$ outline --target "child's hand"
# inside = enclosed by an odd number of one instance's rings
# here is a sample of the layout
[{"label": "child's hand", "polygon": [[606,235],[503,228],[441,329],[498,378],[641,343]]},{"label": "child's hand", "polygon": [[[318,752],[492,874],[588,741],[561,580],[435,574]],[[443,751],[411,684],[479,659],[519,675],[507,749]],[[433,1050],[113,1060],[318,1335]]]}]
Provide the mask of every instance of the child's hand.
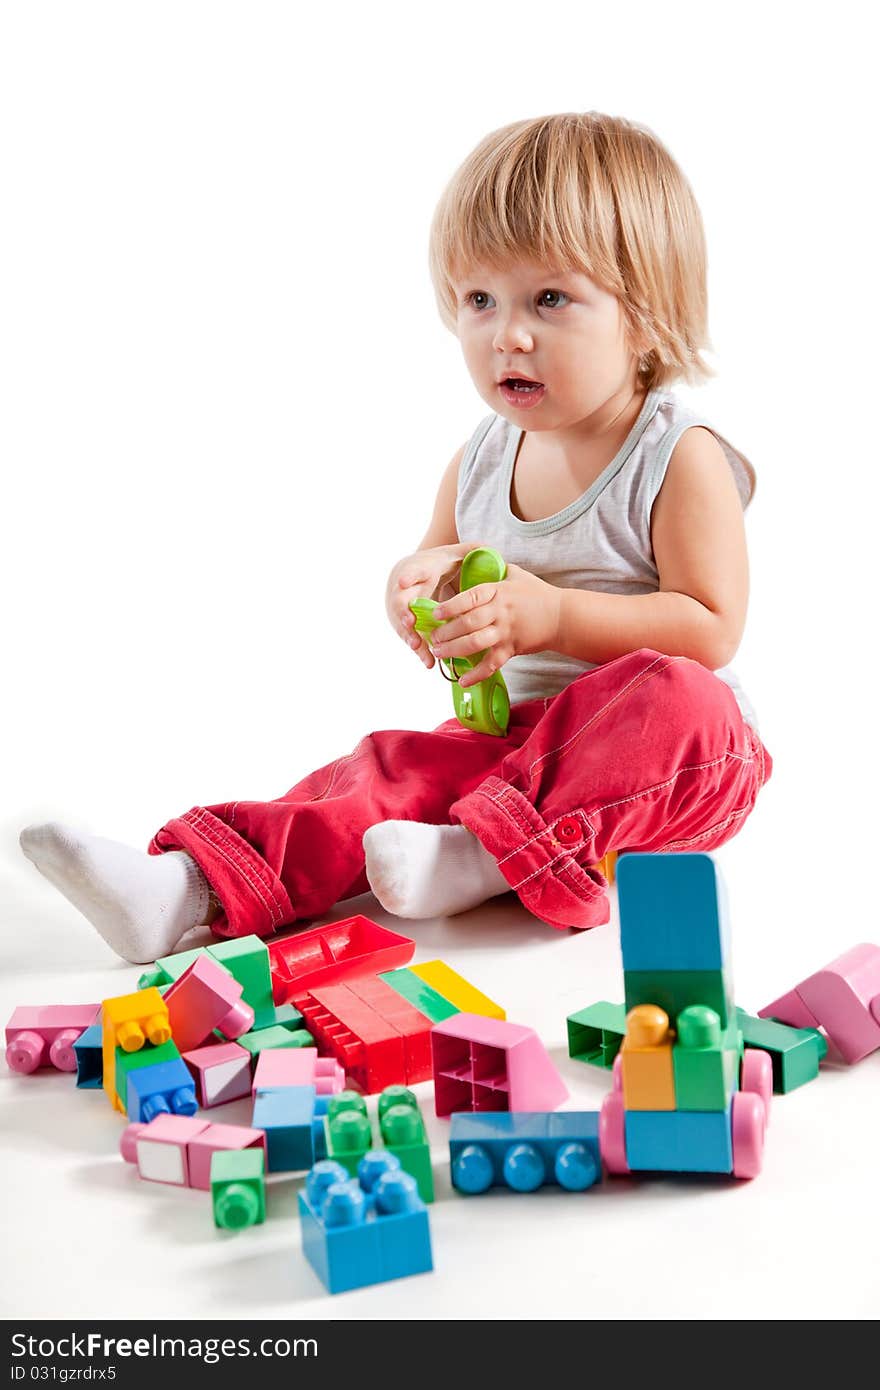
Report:
[{"label": "child's hand", "polygon": [[464,556],[477,546],[473,543],[457,543],[419,551],[399,561],[391,571],[386,588],[386,611],[390,622],[397,633],[416,653],[429,670],[435,665],[434,658],[426,641],[414,631],[415,617],[408,607],[415,598],[424,597],[434,598],[440,587],[457,576]]},{"label": "child's hand", "polygon": [[434,655],[445,660],[487,651],[480,663],[460,680],[461,687],[474,685],[500,669],[510,657],[554,648],[558,633],[562,591],[515,565],[507,565],[507,576],[503,581],[478,585],[443,602],[435,612],[436,617],[447,620],[433,637]]}]

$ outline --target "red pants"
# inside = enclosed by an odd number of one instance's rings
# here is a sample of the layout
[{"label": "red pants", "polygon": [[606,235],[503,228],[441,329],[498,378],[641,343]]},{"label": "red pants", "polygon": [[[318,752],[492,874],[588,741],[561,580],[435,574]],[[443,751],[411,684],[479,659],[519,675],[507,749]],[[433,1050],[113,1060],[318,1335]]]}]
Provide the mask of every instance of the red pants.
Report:
[{"label": "red pants", "polygon": [[744,722],[730,687],[697,662],[642,649],[586,672],[557,696],[514,705],[506,738],[470,732],[452,718],[430,732],[396,730],[368,733],[351,753],[309,775],[279,799],[269,802],[238,801],[193,809],[169,822],[154,836],[149,852],[185,849],[200,865],[226,913],[211,925],[216,936],[268,935],[292,922],[324,915],[336,902],[368,891],[362,837],[368,826],[390,819],[464,825],[476,834],[528,911],[552,926],[587,928],[609,920],[605,881],[594,865],[609,851],[706,851],[721,845],[738,831],[772,769],[772,761],[755,731]]}]

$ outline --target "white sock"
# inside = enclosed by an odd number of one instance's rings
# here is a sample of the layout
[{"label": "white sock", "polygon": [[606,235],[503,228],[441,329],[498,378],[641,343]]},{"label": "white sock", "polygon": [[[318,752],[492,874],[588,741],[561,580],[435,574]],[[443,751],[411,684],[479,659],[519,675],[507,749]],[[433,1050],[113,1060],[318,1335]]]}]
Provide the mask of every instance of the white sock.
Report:
[{"label": "white sock", "polygon": [[198,865],[186,852],[172,851],[155,857],[121,843],[82,833],[55,822],[27,827],[19,837],[23,851],[45,877],[58,888],[79,911],[84,914],[114,951],[132,963],[147,963],[172,951],[184,933],[205,920],[209,904],[210,887]]},{"label": "white sock", "polygon": [[385,909],[395,915],[413,919],[451,915],[465,911],[511,888],[494,859],[472,832],[462,825],[433,825],[410,821],[392,820],[378,823],[367,829],[363,837],[367,877],[374,894]]}]

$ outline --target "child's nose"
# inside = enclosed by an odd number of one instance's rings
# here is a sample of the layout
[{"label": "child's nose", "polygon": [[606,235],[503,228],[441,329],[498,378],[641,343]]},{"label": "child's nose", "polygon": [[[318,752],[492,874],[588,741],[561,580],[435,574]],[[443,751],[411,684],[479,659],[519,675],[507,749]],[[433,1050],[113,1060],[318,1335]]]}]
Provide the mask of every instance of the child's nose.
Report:
[{"label": "child's nose", "polygon": [[516,350],[525,351],[531,351],[534,345],[531,331],[523,318],[515,314],[509,314],[503,322],[499,322],[492,345],[500,352],[504,353]]}]

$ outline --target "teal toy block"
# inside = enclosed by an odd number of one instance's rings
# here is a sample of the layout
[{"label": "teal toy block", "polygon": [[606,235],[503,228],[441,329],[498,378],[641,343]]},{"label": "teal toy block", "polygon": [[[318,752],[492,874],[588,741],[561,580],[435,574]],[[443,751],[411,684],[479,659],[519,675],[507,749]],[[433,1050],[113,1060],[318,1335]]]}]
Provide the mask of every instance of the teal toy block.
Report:
[{"label": "teal toy block", "polygon": [[708,1112],[678,1111],[627,1111],[624,1116],[625,1128],[626,1161],[630,1171],[655,1171],[731,1173],[733,1169],[731,1126],[731,1108],[729,1103],[725,1110]]},{"label": "teal toy block", "polygon": [[387,1151],[371,1152],[363,1160],[357,1180],[352,1180],[343,1166],[328,1159],[315,1165],[307,1177],[305,1191],[298,1194],[302,1251],[329,1292],[333,1294],[431,1270],[433,1266],[428,1211],[418,1194],[415,1178],[401,1170],[397,1157]]},{"label": "teal toy block", "polygon": [[378,1094],[377,1115],[382,1148],[398,1156],[403,1170],[415,1178],[420,1197],[428,1205],[434,1201],[434,1187],[430,1151],[424,1122],[415,1094],[403,1085],[391,1085]]},{"label": "teal toy block", "polygon": [[679,1014],[675,1024],[677,1037],[672,1052],[676,1110],[701,1112],[726,1110],[733,1092],[738,1086],[741,1051],[741,1034],[734,1022],[722,1033],[719,1016],[715,1010],[703,1005],[692,1005]]},{"label": "teal toy block", "polygon": [[569,1054],[572,1059],[610,1069],[621,1045],[626,1029],[626,1010],[625,1005],[599,1001],[567,1017],[568,1046]]},{"label": "teal toy block", "polygon": [[407,967],[381,973],[378,977],[434,1023],[441,1022],[459,1012],[458,1008]]},{"label": "teal toy block", "polygon": [[812,1080],[818,1075],[820,1063],[827,1053],[828,1047],[827,1039],[819,1030],[793,1028],[774,1020],[752,1016],[738,1008],[736,1012],[738,1025],[742,1033],[744,1045],[766,1051],[771,1057],[774,1093],[787,1093]]},{"label": "teal toy block", "polygon": [[547,1184],[555,1184],[569,1191],[584,1191],[602,1179],[598,1112],[503,1112],[491,1114],[458,1113],[451,1117],[449,1145],[452,1184],[457,1189],[470,1195],[481,1194],[494,1186],[505,1186],[521,1193],[532,1192]]},{"label": "teal toy block", "polygon": [[699,853],[663,854],[625,853],[616,861],[622,957],[625,971],[721,971],[730,957],[730,932],[726,889],[717,865],[708,855]]},{"label": "teal toy block", "polygon": [[102,1025],[99,1021],[86,1029],[76,1040],[73,1045],[76,1062],[77,1077],[76,1086],[82,1089],[101,1089],[103,1081]]},{"label": "teal toy block", "polygon": [[292,1031],[282,1025],[277,1024],[271,1027],[255,1030],[236,1038],[237,1044],[249,1051],[254,1061],[263,1049],[277,1049],[289,1047],[315,1047],[315,1041],[311,1033],[302,1029]]},{"label": "teal toy block", "polygon": [[265,1026],[281,1026],[291,1032],[302,1031],[305,1023],[304,1016],[292,1003],[285,1003],[274,1007],[273,1015],[267,1015],[268,1021]]},{"label": "teal toy block", "polygon": [[624,972],[625,1008],[626,1014],[638,1004],[654,1004],[665,1010],[672,1024],[683,1010],[693,1005],[706,1005],[718,1013],[722,1028],[726,1028],[734,1016],[732,973],[728,970],[685,971],[667,970],[639,971],[627,968]]},{"label": "teal toy block", "polygon": [[218,1150],[211,1155],[210,1180],[214,1221],[218,1228],[236,1230],[262,1223],[265,1219],[265,1160],[262,1148],[236,1150]]},{"label": "teal toy block", "polygon": [[267,1168],[269,1172],[288,1171],[306,1171],[326,1155],[324,1121],[330,1097],[317,1095],[315,1086],[288,1086],[259,1091],[254,1099],[252,1125],[254,1129],[263,1130],[266,1136]]}]

